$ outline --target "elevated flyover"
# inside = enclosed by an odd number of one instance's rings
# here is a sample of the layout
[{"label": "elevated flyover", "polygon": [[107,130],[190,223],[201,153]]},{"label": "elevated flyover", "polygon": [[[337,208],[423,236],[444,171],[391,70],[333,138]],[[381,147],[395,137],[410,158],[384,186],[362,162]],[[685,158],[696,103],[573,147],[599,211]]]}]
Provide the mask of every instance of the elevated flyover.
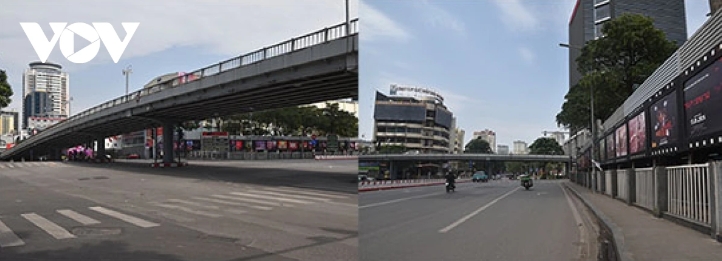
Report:
[{"label": "elevated flyover", "polygon": [[[0,154],[0,159],[33,159],[40,155],[59,155],[60,149],[92,141],[99,141],[98,154],[104,153],[104,138],[154,127],[163,127],[163,144],[172,144],[174,126],[180,122],[276,108],[295,106],[336,99],[351,98],[358,99],[358,18],[349,22],[327,28],[206,67],[176,78],[171,81],[125,95],[82,112],[33,136]],[[172,146],[164,146],[164,163],[172,162],[173,153]]]}]

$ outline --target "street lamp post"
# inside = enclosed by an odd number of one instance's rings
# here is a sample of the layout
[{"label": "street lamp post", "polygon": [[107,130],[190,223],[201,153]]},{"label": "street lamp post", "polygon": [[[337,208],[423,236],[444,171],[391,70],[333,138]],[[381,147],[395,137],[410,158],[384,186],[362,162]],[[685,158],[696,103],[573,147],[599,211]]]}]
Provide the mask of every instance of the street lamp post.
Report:
[{"label": "street lamp post", "polygon": [[[591,129],[590,127],[591,135],[591,148],[592,174],[595,174],[595,170],[596,164],[594,164],[596,151],[595,145],[596,129],[594,115],[594,77],[592,77],[590,87],[590,109]],[[582,51],[582,47],[561,43],[558,46],[562,47],[574,49]]]},{"label": "street lamp post", "polygon": [[129,76],[133,71],[132,72],[132,67],[130,64],[127,68],[122,70],[122,72],[126,79],[125,78],[126,90],[125,95],[128,95],[129,91]]}]

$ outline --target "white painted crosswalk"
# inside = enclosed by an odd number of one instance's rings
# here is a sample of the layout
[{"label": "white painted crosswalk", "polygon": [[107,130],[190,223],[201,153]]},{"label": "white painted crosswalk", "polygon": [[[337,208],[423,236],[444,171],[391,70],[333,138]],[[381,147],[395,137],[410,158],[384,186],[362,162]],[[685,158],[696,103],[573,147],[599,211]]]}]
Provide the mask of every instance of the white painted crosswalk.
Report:
[{"label": "white painted crosswalk", "polygon": [[[239,215],[261,211],[269,211],[282,208],[312,208],[313,205],[328,206],[350,205],[350,203],[337,202],[336,200],[340,200],[348,198],[349,196],[336,193],[286,187],[250,187],[237,191],[233,191],[222,194],[214,194],[202,196],[197,196],[185,199],[174,198],[164,200],[161,202],[155,201],[147,203],[157,207],[177,212],[179,215],[186,214],[217,218],[231,214]],[[318,209],[318,207],[313,207],[313,209]]]},{"label": "white painted crosswalk", "polygon": [[29,162],[0,162],[0,169],[7,169],[30,168],[39,168],[54,167],[52,168],[59,167],[67,167],[68,165],[64,163],[60,162],[44,161],[46,162],[33,162],[27,161]]},{"label": "white painted crosswalk", "polygon": [[[159,226],[160,224],[149,221],[113,210],[99,206],[81,210],[59,209],[55,211],[63,216],[43,215],[33,212],[20,214],[18,219],[13,219],[14,225],[21,227],[17,230],[23,231],[22,235],[34,234],[38,232],[45,234],[57,240],[72,240],[78,237],[60,224],[66,223],[62,220],[56,220],[66,217],[85,226],[90,226],[103,223],[98,220],[107,219],[119,219],[127,223],[144,228],[149,228]],[[26,245],[26,242],[9,227],[8,215],[4,215],[5,220],[0,220],[0,248],[16,247]],[[36,227],[35,231],[27,227]],[[94,214],[96,216],[90,217]]]}]

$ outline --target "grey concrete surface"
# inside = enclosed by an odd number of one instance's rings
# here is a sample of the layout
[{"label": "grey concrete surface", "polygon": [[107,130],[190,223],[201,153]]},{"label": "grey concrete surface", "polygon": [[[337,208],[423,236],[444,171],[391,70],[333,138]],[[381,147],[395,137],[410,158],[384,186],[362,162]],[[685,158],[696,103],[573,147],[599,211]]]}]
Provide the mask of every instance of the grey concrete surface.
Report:
[{"label": "grey concrete surface", "polygon": [[476,183],[458,184],[457,192],[446,194],[443,186],[436,186],[361,193],[359,199],[360,260],[582,260],[580,245],[583,240],[578,229],[581,224],[577,223],[559,181],[536,181],[532,190],[526,191],[516,181],[503,180],[486,183]]},{"label": "grey concrete surface", "polygon": [[[183,168],[154,169],[143,163],[133,164],[124,163],[104,164],[48,162],[0,163],[0,197],[4,202],[0,207],[0,220],[25,244],[17,246],[0,247],[0,260],[47,260],[112,260],[358,260],[358,213],[355,177],[356,162],[294,161],[280,161],[270,165],[265,162],[244,163],[238,162],[210,162]],[[70,232],[84,235],[74,238],[58,239],[29,221],[22,214],[35,213]],[[96,205],[160,225],[156,227],[142,228],[125,221],[88,209]],[[98,224],[84,225],[59,213],[66,208],[101,222]],[[0,231],[0,245],[5,240]]]}]

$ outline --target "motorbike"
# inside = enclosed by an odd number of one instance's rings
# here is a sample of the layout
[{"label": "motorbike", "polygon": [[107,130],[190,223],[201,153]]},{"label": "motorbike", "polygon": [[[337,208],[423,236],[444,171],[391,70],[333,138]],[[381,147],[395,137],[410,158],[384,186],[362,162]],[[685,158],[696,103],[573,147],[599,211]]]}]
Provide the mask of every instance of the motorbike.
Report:
[{"label": "motorbike", "polygon": [[522,179],[521,181],[521,185],[527,190],[529,190],[530,187],[533,187],[533,183],[531,179]]},{"label": "motorbike", "polygon": [[455,185],[448,182],[445,183],[446,188],[446,192],[448,193],[450,192],[454,192],[455,190]]}]

